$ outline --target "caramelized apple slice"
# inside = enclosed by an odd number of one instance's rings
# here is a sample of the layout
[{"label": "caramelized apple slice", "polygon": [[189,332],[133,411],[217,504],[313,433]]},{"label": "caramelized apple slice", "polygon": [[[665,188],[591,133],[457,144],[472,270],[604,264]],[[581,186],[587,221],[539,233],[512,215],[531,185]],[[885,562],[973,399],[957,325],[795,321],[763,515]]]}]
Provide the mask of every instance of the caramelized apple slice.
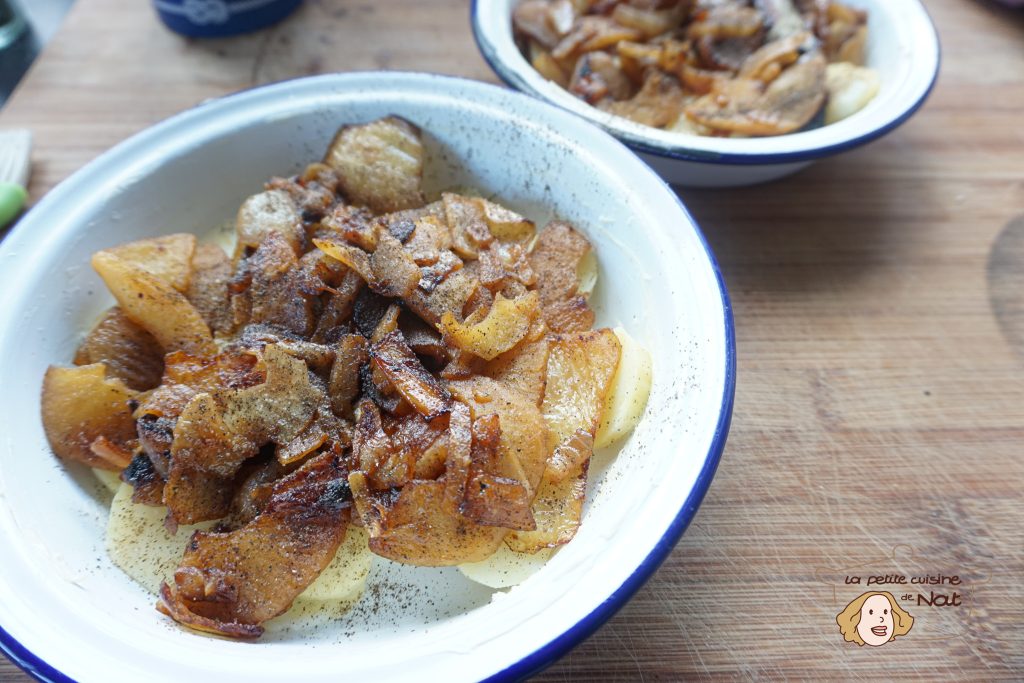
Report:
[{"label": "caramelized apple slice", "polygon": [[460,323],[451,312],[445,313],[441,319],[441,329],[447,339],[457,347],[486,360],[491,360],[514,347],[527,335],[534,319],[538,313],[539,299],[537,292],[530,291],[514,299],[507,299],[499,293],[486,315],[475,313]]},{"label": "caramelized apple slice", "polygon": [[96,451],[91,447],[99,439],[104,439],[103,443],[115,446],[129,456],[137,442],[135,425],[129,403],[139,395],[118,379],[108,379],[106,366],[100,363],[69,368],[50,366],[44,377],[41,402],[43,423],[47,438],[55,454],[64,459],[81,462],[93,467],[118,471],[128,464],[126,459],[104,457],[104,450]]},{"label": "caramelized apple slice", "polygon": [[97,252],[92,259],[92,265],[102,278],[127,316],[154,336],[165,352],[180,350],[201,354],[211,354],[215,352],[210,329],[199,313],[185,297],[170,285],[139,267],[123,260],[110,252]]},{"label": "caramelized apple slice", "polygon": [[172,582],[166,582],[161,586],[159,609],[185,626],[232,637],[251,638],[261,635],[263,622],[284,612],[332,561],[345,536],[351,499],[342,462],[337,455],[324,454],[311,460],[291,474],[275,482],[268,504],[253,521],[234,531],[221,533],[197,531],[192,535]]},{"label": "caramelized apple slice", "polygon": [[74,359],[75,365],[85,365],[101,362],[105,364],[110,376],[121,380],[132,389],[143,391],[159,386],[164,366],[163,353],[155,338],[140,326],[135,323],[117,306],[109,310],[77,349]]},{"label": "caramelized apple slice", "polygon": [[378,214],[421,207],[426,203],[421,188],[424,158],[424,151],[418,127],[400,118],[391,116],[367,124],[341,127],[330,146],[323,161],[340,172],[340,188],[350,203],[366,206]]},{"label": "caramelized apple slice", "polygon": [[188,233],[179,233],[160,237],[140,240],[123,244],[103,251],[116,257],[122,261],[143,270],[173,287],[178,292],[184,293],[188,290],[193,272],[192,263],[193,255],[196,249],[196,236]]}]

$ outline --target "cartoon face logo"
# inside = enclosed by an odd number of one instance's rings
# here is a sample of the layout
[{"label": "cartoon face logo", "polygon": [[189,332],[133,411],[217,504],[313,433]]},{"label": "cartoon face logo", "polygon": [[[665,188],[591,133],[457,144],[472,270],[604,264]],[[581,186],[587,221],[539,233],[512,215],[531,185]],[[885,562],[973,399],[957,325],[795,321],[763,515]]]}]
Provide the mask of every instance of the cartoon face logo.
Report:
[{"label": "cartoon face logo", "polygon": [[855,643],[859,645],[880,646],[908,633],[912,627],[914,619],[909,613],[897,605],[896,600],[890,592],[866,592],[850,602],[836,618],[841,633],[846,641]]}]

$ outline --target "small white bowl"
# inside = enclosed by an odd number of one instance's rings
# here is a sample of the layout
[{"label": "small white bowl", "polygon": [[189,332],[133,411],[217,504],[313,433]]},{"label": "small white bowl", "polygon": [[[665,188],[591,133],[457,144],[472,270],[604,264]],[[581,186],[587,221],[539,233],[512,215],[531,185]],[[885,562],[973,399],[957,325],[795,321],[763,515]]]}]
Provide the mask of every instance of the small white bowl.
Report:
[{"label": "small white bowl", "polygon": [[[691,520],[713,476],[728,431],[734,390],[735,352],[730,306],[718,269],[696,225],[670,189],[626,147],[573,115],[504,88],[444,77],[391,72],[325,76],[282,83],[217,100],[176,116],[124,142],[81,170],[44,198],[0,245],[0,535],[0,649],[42,680],[248,681],[439,680],[514,679],[538,671],[593,631],[629,598],[666,556]],[[379,560],[370,577],[371,589],[352,613],[314,628],[292,620],[274,621],[259,643],[230,642],[185,631],[154,611],[154,599],[112,565],[103,547],[107,507],[85,468],[62,465],[49,451],[40,422],[38,396],[45,367],[68,362],[82,334],[111,298],[88,264],[92,251],[128,240],[181,231],[204,231],[231,218],[240,202],[272,175],[293,173],[320,156],[340,123],[367,121],[393,112],[423,127],[430,156],[428,187],[473,185],[544,223],[554,214],[576,223],[597,246],[601,277],[593,299],[600,325],[622,324],[653,353],[654,383],[646,416],[615,458],[597,456],[583,528],[540,572],[507,593],[493,592],[465,579],[456,569],[409,568]]]},{"label": "small white bowl", "polygon": [[591,106],[540,75],[521,54],[513,39],[511,15],[519,0],[473,0],[471,25],[480,51],[497,75],[508,85],[573,112],[593,122],[631,147],[670,183],[695,187],[722,187],[750,185],[776,179],[796,172],[814,161],[872,141],[901,125],[924,103],[939,73],[940,47],[934,27],[920,0],[850,0],[850,4],[869,11],[869,34],[866,63],[879,71],[882,84],[879,94],[860,112],[840,122],[811,130],[775,137],[735,139],[694,136],[652,128],[602,111]]}]

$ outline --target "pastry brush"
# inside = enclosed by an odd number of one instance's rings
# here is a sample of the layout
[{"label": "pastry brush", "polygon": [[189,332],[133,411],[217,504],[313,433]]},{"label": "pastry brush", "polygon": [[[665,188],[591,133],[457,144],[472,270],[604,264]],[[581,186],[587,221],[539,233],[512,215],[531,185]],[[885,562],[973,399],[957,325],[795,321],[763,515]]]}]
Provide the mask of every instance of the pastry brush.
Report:
[{"label": "pastry brush", "polygon": [[25,205],[28,195],[26,190],[29,174],[32,137],[30,130],[20,129],[0,130],[0,229],[8,225],[19,213]]}]

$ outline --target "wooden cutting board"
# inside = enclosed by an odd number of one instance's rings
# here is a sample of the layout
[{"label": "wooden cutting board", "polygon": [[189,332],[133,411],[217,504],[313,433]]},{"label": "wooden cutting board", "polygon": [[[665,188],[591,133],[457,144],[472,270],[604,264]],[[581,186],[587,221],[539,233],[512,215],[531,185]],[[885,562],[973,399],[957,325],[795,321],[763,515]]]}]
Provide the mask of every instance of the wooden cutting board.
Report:
[{"label": "wooden cutting board", "polygon": [[[733,429],[717,478],[685,537],[655,577],[603,628],[537,679],[555,681],[725,679],[1024,680],[1024,159],[1024,15],[983,0],[931,0],[926,3],[938,26],[944,49],[943,74],[928,104],[912,121],[882,140],[770,185],[734,190],[682,192],[720,260],[735,306],[740,371]],[[265,82],[327,71],[381,69],[434,71],[494,81],[470,37],[464,0],[309,0],[295,17],[267,32],[228,41],[188,41],[164,31],[145,2],[78,0],[66,23],[0,116],[0,126],[31,126],[37,139],[32,194],[36,199],[106,148],[172,113],[204,100]],[[834,618],[849,600],[875,589],[890,591],[916,619],[910,634],[880,649],[845,643]],[[27,680],[12,664],[0,662],[0,681]],[[909,583],[932,575],[948,582],[935,585]]]}]

